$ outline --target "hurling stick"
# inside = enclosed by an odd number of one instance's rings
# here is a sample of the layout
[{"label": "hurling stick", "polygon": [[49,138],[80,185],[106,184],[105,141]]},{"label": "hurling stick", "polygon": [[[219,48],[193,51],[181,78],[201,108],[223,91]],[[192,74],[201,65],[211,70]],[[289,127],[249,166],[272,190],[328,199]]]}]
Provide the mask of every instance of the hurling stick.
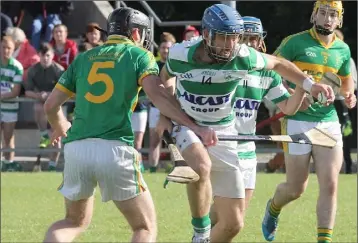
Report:
[{"label": "hurling stick", "polygon": [[284,142],[291,143],[306,144],[332,148],[336,145],[337,141],[329,134],[322,130],[317,128],[314,128],[304,133],[302,133],[291,135],[218,135],[218,139],[221,141],[263,141]]},{"label": "hurling stick", "polygon": [[[338,95],[340,91],[341,84],[342,82],[340,78],[337,74],[331,72],[328,72],[324,73],[321,80],[320,79],[320,83],[325,84],[331,86],[333,90],[335,95]],[[269,118],[265,120],[264,120],[257,124],[256,129],[257,131],[275,121],[276,121],[285,116],[286,115],[282,112],[280,112]]]},{"label": "hurling stick", "polygon": [[170,134],[166,129],[163,134],[163,139],[166,143],[170,152],[171,160],[174,164],[173,170],[166,177],[167,181],[178,183],[186,184],[195,182],[199,180],[199,175],[189,166],[188,166],[174,142],[173,139]]}]

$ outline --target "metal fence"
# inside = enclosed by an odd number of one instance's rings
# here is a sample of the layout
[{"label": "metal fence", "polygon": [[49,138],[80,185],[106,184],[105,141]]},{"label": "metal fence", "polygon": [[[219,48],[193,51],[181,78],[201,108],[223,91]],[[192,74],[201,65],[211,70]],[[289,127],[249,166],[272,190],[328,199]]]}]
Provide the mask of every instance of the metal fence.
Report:
[{"label": "metal fence", "polygon": [[[2,148],[1,147],[1,152],[12,152],[35,153],[42,153],[59,152],[63,153],[63,149],[53,148],[38,148],[40,147],[26,148],[16,147],[16,143],[14,149]],[[282,152],[282,150],[271,146],[265,146],[263,147],[259,145],[256,151],[258,153],[273,153]],[[30,98],[22,97],[17,97],[19,98],[9,99],[9,101],[33,103],[37,101],[35,100]],[[139,151],[142,153],[148,154],[149,150],[148,148],[144,148]],[[161,151],[167,154],[169,150],[166,148],[162,148]],[[65,102],[68,103],[72,103],[75,101],[73,100],[69,100]]]}]

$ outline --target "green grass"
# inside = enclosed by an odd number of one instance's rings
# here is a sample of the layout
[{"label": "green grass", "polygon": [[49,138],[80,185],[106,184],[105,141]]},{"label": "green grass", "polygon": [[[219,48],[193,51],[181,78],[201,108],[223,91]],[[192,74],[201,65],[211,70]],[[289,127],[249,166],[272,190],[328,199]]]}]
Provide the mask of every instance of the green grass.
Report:
[{"label": "green grass", "polygon": [[[1,242],[41,242],[49,224],[64,217],[63,198],[56,190],[62,179],[60,173],[42,173],[1,173]],[[145,174],[145,178],[151,190],[157,210],[159,231],[158,242],[190,242],[192,231],[190,223],[191,220],[184,185],[169,184],[169,188],[163,190],[164,173]],[[283,210],[276,242],[316,242],[316,220],[315,211],[318,189],[316,176],[311,174],[308,188],[304,195],[298,200],[289,205]],[[100,200],[99,190],[97,190],[94,216],[90,228],[76,242],[128,242],[130,238],[130,231],[128,225],[112,203],[103,204]],[[357,242],[357,177],[353,175],[341,175],[339,186],[339,204],[333,238],[334,242]],[[284,174],[258,174],[257,189],[246,216],[245,228],[234,241],[239,242],[264,242],[261,233],[261,221],[267,200],[273,193],[276,185],[284,179]]]}]

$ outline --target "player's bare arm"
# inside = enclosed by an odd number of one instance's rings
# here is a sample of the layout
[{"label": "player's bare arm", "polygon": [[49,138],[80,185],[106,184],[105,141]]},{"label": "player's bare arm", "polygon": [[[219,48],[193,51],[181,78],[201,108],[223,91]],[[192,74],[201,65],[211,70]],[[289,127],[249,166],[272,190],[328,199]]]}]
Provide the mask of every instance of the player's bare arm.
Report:
[{"label": "player's bare arm", "polygon": [[277,105],[281,111],[287,115],[293,115],[298,111],[301,106],[306,94],[305,90],[304,90],[300,88],[296,88],[296,89],[292,96],[291,96],[287,99],[279,103],[277,103]]},{"label": "player's bare arm", "polygon": [[318,97],[318,94],[322,92],[327,98],[328,105],[334,101],[335,97],[333,90],[330,86],[322,84],[316,83],[306,74],[301,71],[298,67],[291,62],[282,58],[267,54],[263,54],[267,60],[267,64],[266,69],[273,70],[280,74],[284,79],[289,80],[298,86],[302,88],[311,94],[315,97]]},{"label": "player's bare arm", "polygon": [[0,101],[8,99],[15,98],[20,94],[21,89],[21,85],[19,84],[15,84],[11,91],[10,92],[2,93],[0,97]]},{"label": "player's bare arm", "polygon": [[66,137],[67,135],[67,131],[70,127],[72,125],[68,122],[63,113],[61,107],[70,97],[72,96],[58,89],[54,88],[53,90],[46,101],[44,105],[44,110],[47,116],[49,122],[54,131],[51,138],[51,142],[54,144],[60,141],[60,137],[62,136]]},{"label": "player's bare arm", "polygon": [[[160,77],[162,82],[164,86],[168,91],[170,93],[174,96],[175,92],[175,84],[176,78],[174,77],[170,77],[166,69],[166,66],[163,66],[162,70],[161,68]],[[172,129],[172,122],[168,118],[161,114],[160,117],[160,119],[157,124],[156,131],[161,137],[162,135],[165,129],[166,130],[171,131]]]},{"label": "player's bare arm", "polygon": [[182,110],[178,102],[175,98],[164,86],[161,81],[159,77],[154,75],[148,75],[143,79],[142,84],[143,89],[149,98],[153,103],[161,112],[164,115],[168,117],[174,121],[185,126],[186,126],[200,136],[204,144],[208,146],[212,146],[216,144],[218,140],[215,133],[212,129],[201,127],[194,123]]},{"label": "player's bare arm", "polygon": [[341,88],[340,93],[345,99],[345,103],[347,106],[347,107],[351,109],[352,108],[356,105],[357,100],[355,95],[354,92],[354,81],[351,75],[349,77],[342,79],[342,84]]},{"label": "player's bare arm", "polygon": [[171,77],[168,73],[166,66],[163,66],[163,67],[160,73],[160,77],[163,84],[166,89],[174,96],[175,95],[175,91],[176,85],[175,87],[176,77]]}]

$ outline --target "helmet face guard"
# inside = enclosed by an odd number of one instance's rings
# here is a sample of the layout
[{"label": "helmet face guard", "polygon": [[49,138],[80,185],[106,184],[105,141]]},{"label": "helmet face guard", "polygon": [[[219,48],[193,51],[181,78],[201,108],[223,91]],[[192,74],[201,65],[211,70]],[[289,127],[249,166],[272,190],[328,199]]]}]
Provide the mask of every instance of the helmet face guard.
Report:
[{"label": "helmet face guard", "polygon": [[315,3],[313,11],[311,17],[311,23],[313,23],[316,30],[318,34],[324,35],[328,35],[332,34],[337,27],[341,28],[343,24],[343,16],[344,10],[341,1],[329,1],[323,0],[325,1],[318,1]]},{"label": "helmet face guard", "polygon": [[207,52],[210,57],[218,62],[228,62],[232,60],[238,53],[240,49],[240,40],[242,37],[242,33],[233,33],[223,32],[212,29],[208,31],[208,35],[206,38],[204,35],[204,41]]},{"label": "helmet face guard", "polygon": [[254,48],[259,51],[266,52],[266,47],[264,41],[265,37],[267,36],[267,32],[263,30],[262,24],[260,20],[256,18],[252,17],[243,17],[244,23],[244,30],[243,39],[242,37],[241,43],[246,44],[246,45]]},{"label": "helmet face guard", "polygon": [[142,47],[148,50],[149,50],[152,44],[153,44],[153,40],[151,38],[151,30],[150,28],[136,27],[132,27],[134,28],[138,28],[141,37],[141,41],[139,42],[135,42],[133,38],[131,33],[129,34],[129,38],[134,42],[138,44]]},{"label": "helmet face guard", "polygon": [[215,4],[205,10],[202,20],[203,38],[204,47],[208,54],[210,58],[217,62],[223,63],[231,61],[238,53],[240,49],[240,39],[242,38],[243,30],[243,21],[241,15],[233,8],[224,4]]}]

